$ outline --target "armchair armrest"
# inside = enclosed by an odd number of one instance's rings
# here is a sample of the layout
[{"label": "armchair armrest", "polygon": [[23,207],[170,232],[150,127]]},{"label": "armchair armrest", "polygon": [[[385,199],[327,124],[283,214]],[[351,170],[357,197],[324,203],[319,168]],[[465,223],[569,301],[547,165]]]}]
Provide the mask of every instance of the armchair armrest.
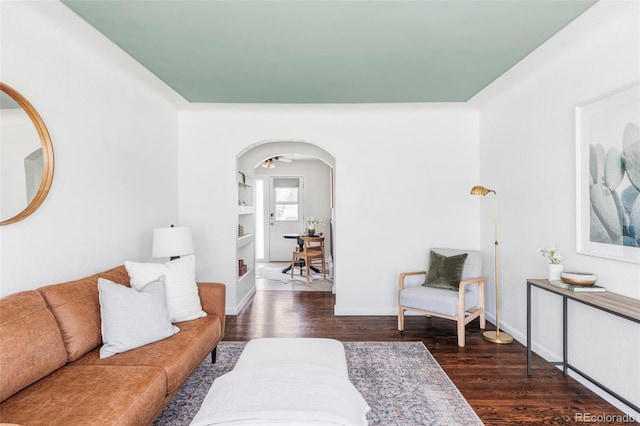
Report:
[{"label": "armchair armrest", "polygon": [[[484,293],[485,277],[477,277],[464,280],[460,282],[458,293],[458,315],[462,318],[464,318],[464,313],[466,309],[466,304],[465,300],[466,292],[466,287],[474,283],[478,283],[478,288],[479,306],[484,307]],[[482,318],[481,323],[484,329],[484,323]]]},{"label": "armchair armrest", "polygon": [[398,288],[398,290],[401,290],[405,288],[405,279],[410,276],[423,275],[427,276],[426,275],[427,271],[415,271],[411,272],[402,272],[399,277]]},{"label": "armchair armrest", "polygon": [[460,284],[459,288],[462,289],[467,286],[474,283],[478,283],[481,290],[484,288],[485,278],[483,277],[476,277],[474,278],[467,279],[461,281]]},{"label": "armchair armrest", "polygon": [[219,317],[221,321],[221,326],[223,334],[225,329],[226,301],[226,286],[221,283],[197,283],[201,302],[202,308],[207,314],[220,316]]}]

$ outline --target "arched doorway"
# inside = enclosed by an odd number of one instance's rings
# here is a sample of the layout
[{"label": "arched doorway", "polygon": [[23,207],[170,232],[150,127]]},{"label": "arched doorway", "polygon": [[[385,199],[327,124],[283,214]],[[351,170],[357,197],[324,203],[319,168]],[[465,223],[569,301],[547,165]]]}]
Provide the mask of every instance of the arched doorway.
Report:
[{"label": "arched doorway", "polygon": [[[257,142],[237,155],[237,172],[251,182],[255,205],[254,214],[248,218],[239,216],[239,226],[250,220],[255,221],[248,225],[255,236],[249,248],[244,248],[245,258],[253,258],[254,262],[279,262],[290,261],[292,240],[283,240],[282,235],[288,233],[300,233],[304,228],[304,219],[311,216],[323,219],[325,223],[322,228],[324,232],[327,252],[331,266],[330,270],[333,279],[335,252],[333,236],[335,225],[334,198],[333,194],[335,158],[325,150],[309,142],[293,140],[271,140]],[[274,205],[274,185],[278,182],[293,186],[300,197],[290,205]],[[274,219],[274,211],[281,215],[283,208],[296,213],[299,217],[291,216],[291,221]],[[254,250],[254,253],[247,254],[247,250]]]}]

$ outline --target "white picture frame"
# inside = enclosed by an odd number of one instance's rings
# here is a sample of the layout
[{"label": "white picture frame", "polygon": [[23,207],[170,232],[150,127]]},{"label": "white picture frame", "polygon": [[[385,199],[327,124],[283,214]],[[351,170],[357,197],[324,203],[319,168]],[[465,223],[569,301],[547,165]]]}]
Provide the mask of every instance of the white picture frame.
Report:
[{"label": "white picture frame", "polygon": [[636,263],[640,263],[640,201],[637,188],[640,188],[640,81],[631,85],[576,107],[577,233],[577,249],[578,253]]}]

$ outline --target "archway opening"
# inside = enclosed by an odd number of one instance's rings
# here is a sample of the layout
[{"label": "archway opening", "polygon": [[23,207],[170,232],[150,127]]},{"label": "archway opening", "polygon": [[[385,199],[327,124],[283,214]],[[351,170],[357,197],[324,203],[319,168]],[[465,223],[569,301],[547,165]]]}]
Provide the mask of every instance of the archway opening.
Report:
[{"label": "archway opening", "polygon": [[[312,217],[323,222],[318,228],[325,238],[326,264],[326,276],[330,283],[330,290],[336,292],[335,268],[336,250],[334,242],[335,218],[334,190],[335,186],[335,158],[325,150],[309,142],[293,140],[270,140],[258,142],[248,147],[237,155],[237,171],[252,187],[252,214],[239,216],[239,227],[247,227],[253,232],[253,240],[244,248],[239,248],[239,260],[251,260],[258,271],[253,278],[255,286],[256,276],[259,286],[262,281],[260,271],[264,264],[290,264],[292,252],[295,248],[295,242],[282,236],[303,232],[306,220]],[[277,200],[276,193],[285,194],[284,200]],[[281,281],[288,282],[283,275]]]}]

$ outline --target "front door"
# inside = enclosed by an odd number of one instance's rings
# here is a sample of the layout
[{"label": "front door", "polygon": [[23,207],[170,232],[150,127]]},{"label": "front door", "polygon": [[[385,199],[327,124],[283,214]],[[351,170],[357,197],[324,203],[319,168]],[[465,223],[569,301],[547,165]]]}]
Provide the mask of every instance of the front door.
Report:
[{"label": "front door", "polygon": [[269,198],[270,202],[269,225],[269,261],[276,262],[291,262],[292,252],[297,244],[297,240],[284,238],[282,234],[301,233],[304,229],[304,224],[302,208],[303,204],[303,177],[270,177],[270,194]]}]

